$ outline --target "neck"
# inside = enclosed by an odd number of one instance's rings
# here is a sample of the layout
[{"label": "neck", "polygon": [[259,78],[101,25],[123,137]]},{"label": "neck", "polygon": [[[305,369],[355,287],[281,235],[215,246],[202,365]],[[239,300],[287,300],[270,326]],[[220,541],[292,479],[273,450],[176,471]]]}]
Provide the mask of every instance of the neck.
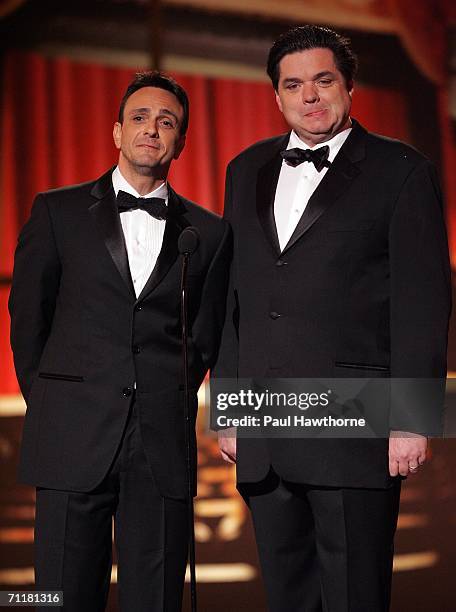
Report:
[{"label": "neck", "polygon": [[[158,169],[152,169],[147,167],[133,168],[119,160],[118,166],[121,173],[127,182],[142,196],[152,192],[159,187],[166,181],[167,175],[167,169],[160,168],[160,172],[153,172]],[[144,169],[144,173],[140,172]]]}]

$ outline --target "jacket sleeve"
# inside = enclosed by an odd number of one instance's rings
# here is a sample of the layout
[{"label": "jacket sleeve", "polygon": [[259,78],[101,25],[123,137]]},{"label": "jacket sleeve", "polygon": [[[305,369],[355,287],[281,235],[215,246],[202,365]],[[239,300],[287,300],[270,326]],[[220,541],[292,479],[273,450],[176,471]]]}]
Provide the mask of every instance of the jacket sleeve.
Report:
[{"label": "jacket sleeve", "polygon": [[[239,311],[236,283],[236,236],[234,236],[233,255],[231,263],[226,304],[226,310],[220,346],[216,363],[211,374],[211,378],[237,378],[238,374],[238,333]],[[232,227],[235,234],[235,222],[233,212],[233,192],[231,166],[229,165],[227,169],[226,177],[225,196],[224,217]]]},{"label": "jacket sleeve", "polygon": [[425,160],[413,169],[404,183],[397,199],[390,223],[389,240],[390,268],[390,319],[392,396],[390,428],[419,433],[438,434],[436,430],[443,420],[443,397],[447,367],[446,361],[448,329],[451,306],[451,284],[448,248],[442,201],[437,175],[434,167],[429,161]]},{"label": "jacket sleeve", "polygon": [[218,247],[209,267],[205,280],[202,293],[200,309],[193,325],[193,335],[195,343],[200,354],[206,370],[212,367],[216,358],[225,314],[225,299],[227,290],[228,274],[232,250],[231,227],[223,221],[223,233]]},{"label": "jacket sleeve", "polygon": [[15,254],[13,277],[9,301],[9,310],[11,318],[11,341],[17,378],[24,397],[27,401],[51,327],[59,288],[61,269],[60,261],[56,246],[53,228],[45,194],[40,194],[35,198],[30,218],[20,233]]}]

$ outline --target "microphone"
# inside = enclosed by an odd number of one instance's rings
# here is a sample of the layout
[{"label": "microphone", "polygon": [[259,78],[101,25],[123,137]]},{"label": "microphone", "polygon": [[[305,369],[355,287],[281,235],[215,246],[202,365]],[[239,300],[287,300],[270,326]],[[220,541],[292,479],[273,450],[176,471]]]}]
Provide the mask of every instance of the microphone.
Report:
[{"label": "microphone", "polygon": [[197,229],[192,226],[187,226],[181,233],[178,240],[178,249],[180,254],[190,256],[195,252],[198,247],[199,243],[199,233]]},{"label": "microphone", "polygon": [[182,257],[181,282],[181,322],[182,344],[182,365],[184,388],[184,410],[185,432],[188,496],[189,553],[191,612],[197,612],[196,571],[194,516],[193,496],[192,485],[195,477],[191,455],[192,421],[189,409],[190,404],[189,389],[188,343],[187,298],[187,276],[189,260],[198,247],[200,239],[198,230],[192,226],[188,226],[181,233],[178,239],[178,249]]}]

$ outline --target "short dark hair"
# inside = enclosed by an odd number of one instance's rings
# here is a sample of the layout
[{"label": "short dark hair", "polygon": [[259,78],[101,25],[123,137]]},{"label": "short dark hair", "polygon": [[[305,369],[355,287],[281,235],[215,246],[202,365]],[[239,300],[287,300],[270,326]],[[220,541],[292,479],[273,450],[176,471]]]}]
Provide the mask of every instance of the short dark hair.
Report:
[{"label": "short dark hair", "polygon": [[315,48],[328,48],[333,52],[336,66],[345,78],[347,87],[351,84],[355,76],[358,64],[356,56],[351,48],[351,43],[349,39],[326,27],[314,25],[306,25],[291,29],[280,36],[270,49],[267,65],[267,72],[272,81],[273,87],[277,92],[280,75],[280,62],[286,55]]},{"label": "short dark hair", "polygon": [[124,119],[124,111],[127,100],[135,92],[145,87],[156,87],[170,92],[175,95],[183,110],[183,116],[182,123],[180,127],[180,135],[185,135],[188,128],[189,116],[189,102],[187,94],[183,88],[173,78],[166,74],[159,71],[144,71],[136,74],[134,79],[131,81],[126,90],[120,104],[118,118],[118,122],[122,124]]}]

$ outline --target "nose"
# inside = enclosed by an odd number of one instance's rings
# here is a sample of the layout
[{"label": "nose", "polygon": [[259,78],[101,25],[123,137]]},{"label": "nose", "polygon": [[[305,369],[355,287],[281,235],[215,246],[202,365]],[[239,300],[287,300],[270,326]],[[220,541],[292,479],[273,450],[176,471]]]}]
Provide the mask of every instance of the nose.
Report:
[{"label": "nose", "polygon": [[150,119],[144,126],[144,134],[145,134],[153,138],[157,138],[159,134],[158,129],[158,121],[153,120],[155,119]]},{"label": "nose", "polygon": [[319,99],[318,90],[316,84],[312,81],[303,83],[302,92],[302,99],[304,103],[316,103]]}]

